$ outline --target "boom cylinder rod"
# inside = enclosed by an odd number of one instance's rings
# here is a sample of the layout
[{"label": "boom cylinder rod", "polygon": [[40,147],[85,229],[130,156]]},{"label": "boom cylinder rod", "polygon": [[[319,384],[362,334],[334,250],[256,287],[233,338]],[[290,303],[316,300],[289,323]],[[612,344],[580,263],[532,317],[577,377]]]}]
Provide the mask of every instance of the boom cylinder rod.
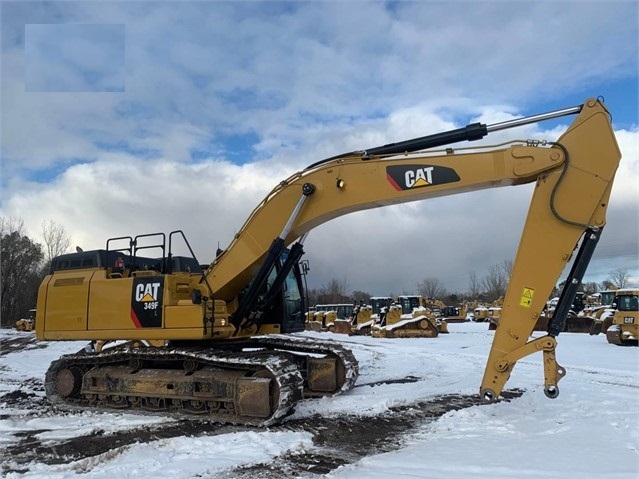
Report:
[{"label": "boom cylinder rod", "polygon": [[556,118],[570,115],[577,114],[581,111],[583,105],[579,105],[572,107],[566,108],[549,112],[488,125],[481,123],[474,123],[462,128],[425,136],[396,143],[392,143],[382,146],[376,147],[359,152],[364,159],[368,159],[372,156],[379,155],[397,154],[411,152],[445,145],[455,143],[462,141],[471,141],[481,139],[490,132],[497,131]]},{"label": "boom cylinder rod", "polygon": [[488,133],[529,124],[580,113],[582,109],[583,105],[576,106],[554,111],[521,118],[502,122],[486,126],[486,130]]}]

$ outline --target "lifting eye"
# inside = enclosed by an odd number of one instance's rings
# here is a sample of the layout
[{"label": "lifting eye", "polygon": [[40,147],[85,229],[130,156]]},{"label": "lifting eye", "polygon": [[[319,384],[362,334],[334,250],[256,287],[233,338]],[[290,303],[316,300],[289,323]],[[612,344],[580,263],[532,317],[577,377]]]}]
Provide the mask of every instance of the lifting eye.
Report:
[{"label": "lifting eye", "polygon": [[339,189],[343,189],[345,185],[345,181],[343,179],[339,178],[336,181],[336,187]]}]

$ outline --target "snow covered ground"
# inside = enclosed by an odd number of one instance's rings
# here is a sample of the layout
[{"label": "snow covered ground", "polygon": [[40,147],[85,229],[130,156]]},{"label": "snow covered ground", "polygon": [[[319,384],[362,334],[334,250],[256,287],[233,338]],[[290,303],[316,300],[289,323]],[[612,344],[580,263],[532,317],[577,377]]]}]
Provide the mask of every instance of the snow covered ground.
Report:
[{"label": "snow covered ground", "polygon": [[[432,417],[422,413],[427,404],[443,403],[477,393],[493,334],[486,323],[449,324],[450,333],[433,339],[381,339],[308,332],[299,335],[338,340],[352,349],[360,364],[360,376],[354,389],[338,397],[307,400],[281,425],[259,430],[117,412],[61,412],[51,408],[43,397],[42,379],[50,361],[61,355],[79,350],[83,343],[72,342],[28,343],[26,349],[12,349],[11,343],[32,333],[1,330],[0,383],[0,450],[3,476],[9,478],[186,478],[205,477],[228,478],[260,477],[397,478],[594,478],[639,478],[639,348],[610,346],[603,335],[564,333],[558,337],[557,361],[567,370],[558,399],[550,400],[543,395],[543,373],[540,354],[518,362],[506,389],[525,391],[520,397],[490,405],[466,405]],[[356,431],[373,431],[381,437],[376,442]],[[346,444],[339,442],[351,429],[355,431]],[[72,444],[78,450],[87,449],[83,454],[69,453]]]}]

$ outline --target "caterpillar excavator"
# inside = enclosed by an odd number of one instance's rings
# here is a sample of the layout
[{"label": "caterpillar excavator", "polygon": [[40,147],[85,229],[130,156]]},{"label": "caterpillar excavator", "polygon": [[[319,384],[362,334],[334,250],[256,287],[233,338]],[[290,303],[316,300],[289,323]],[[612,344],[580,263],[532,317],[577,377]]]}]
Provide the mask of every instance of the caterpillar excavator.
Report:
[{"label": "caterpillar excavator", "polygon": [[[518,359],[540,351],[544,356],[544,393],[552,399],[559,394],[558,383],[566,372],[555,359],[556,339],[605,223],[609,196],[621,155],[611,125],[610,114],[599,99],[588,99],[582,105],[489,125],[477,123],[454,130],[344,154],[316,162],[279,183],[256,207],[227,248],[202,268],[182,231],[107,239],[105,249],[73,253],[56,258],[37,292],[36,338],[47,341],[88,341],[86,348],[53,361],[45,374],[45,394],[52,403],[73,408],[102,408],[145,411],[170,415],[194,414],[214,421],[264,426],[280,421],[304,398],[333,395],[351,389],[358,378],[358,364],[352,352],[333,340],[319,340],[308,334],[290,334],[304,331],[303,240],[314,227],[350,212],[493,187],[536,183],[499,321],[478,393],[485,402],[497,401]],[[493,132],[574,114],[576,118],[556,141],[516,140],[498,145],[452,148],[457,142],[478,140]],[[546,336],[529,340],[535,323],[554,285],[576,250],[576,257]],[[178,256],[180,243],[190,255]]]}]

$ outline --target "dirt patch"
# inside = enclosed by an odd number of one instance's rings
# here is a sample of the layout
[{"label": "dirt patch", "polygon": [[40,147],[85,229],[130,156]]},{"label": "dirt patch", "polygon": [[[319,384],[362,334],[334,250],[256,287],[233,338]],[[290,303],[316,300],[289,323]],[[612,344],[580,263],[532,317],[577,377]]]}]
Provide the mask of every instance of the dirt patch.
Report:
[{"label": "dirt patch", "polygon": [[[278,429],[311,432],[314,437],[313,441],[317,449],[287,454],[266,463],[237,468],[218,477],[222,479],[266,478],[281,479],[293,477],[319,477],[343,465],[353,463],[369,455],[393,451],[401,447],[407,434],[415,431],[426,422],[431,421],[451,411],[484,404],[478,395],[447,395],[413,405],[394,408],[388,413],[371,417],[347,416],[335,418],[314,417],[290,421],[282,425]],[[524,391],[514,390],[503,392],[503,400],[507,401],[521,396]]]},{"label": "dirt patch", "polygon": [[[220,479],[320,477],[343,465],[354,463],[367,456],[400,449],[409,434],[418,430],[424,423],[434,420],[447,412],[483,404],[478,395],[446,395],[413,405],[397,407],[377,416],[352,416],[328,417],[316,416],[300,419],[290,419],[267,430],[307,432],[313,435],[313,450],[293,451],[264,463],[233,469],[219,475]],[[59,441],[41,441],[38,435],[46,430],[30,430],[13,433],[17,440],[0,450],[3,459],[0,474],[29,472],[29,463],[52,465],[63,464],[103,455],[118,455],[134,444],[178,437],[202,437],[251,430],[245,426],[222,425],[195,417],[108,433],[98,429],[90,434]],[[0,404],[8,409],[19,409],[21,417],[74,416],[74,412],[65,411],[52,406],[45,397],[43,381],[33,378],[21,383],[17,389],[0,395]],[[0,339],[0,356],[14,351],[47,347],[46,343],[37,342],[33,333],[25,333]],[[411,376],[366,384],[359,384],[354,387],[384,384],[418,382],[421,378]],[[521,396],[523,391],[503,392],[504,401]],[[0,414],[0,419],[11,419],[9,414]]]},{"label": "dirt patch", "polygon": [[0,356],[2,356],[17,351],[23,351],[29,349],[38,349],[47,347],[47,343],[37,342],[34,332],[25,332],[20,335],[13,337],[0,339]]},{"label": "dirt patch", "polygon": [[[373,416],[313,417],[286,421],[281,425],[270,427],[270,431],[303,431],[313,433],[315,448],[311,451],[284,454],[270,462],[246,467],[240,467],[219,476],[221,478],[263,478],[316,477],[321,476],[343,465],[352,463],[368,455],[391,451],[400,448],[404,437],[427,421],[437,418],[450,411],[482,404],[478,395],[448,395],[413,405],[394,408],[384,414]],[[129,445],[182,436],[201,437],[250,430],[249,427],[225,425],[197,419],[186,419],[158,425],[141,427],[106,434],[102,429],[90,434],[62,441],[42,443],[36,435],[44,431],[30,431],[15,434],[20,440],[2,450],[4,456],[12,459],[12,465],[2,465],[2,474],[12,472],[23,473],[28,471],[28,463],[35,462],[51,465],[68,463],[82,459],[125,450]],[[34,395],[21,391],[4,394],[4,400],[21,402],[34,400]],[[522,391],[504,392],[505,401],[521,396]]]}]

